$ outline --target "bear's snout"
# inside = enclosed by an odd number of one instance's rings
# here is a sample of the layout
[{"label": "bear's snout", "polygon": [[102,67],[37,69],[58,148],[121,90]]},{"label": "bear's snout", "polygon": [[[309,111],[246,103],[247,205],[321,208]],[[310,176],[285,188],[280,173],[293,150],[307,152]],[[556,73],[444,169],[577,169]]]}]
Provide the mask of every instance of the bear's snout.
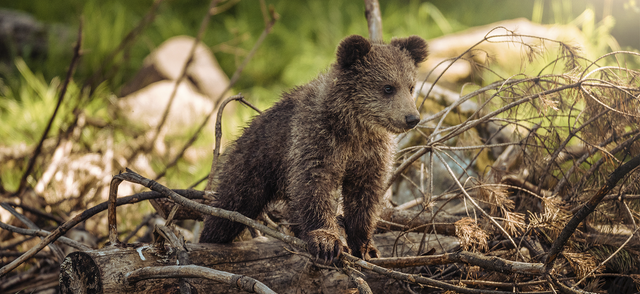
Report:
[{"label": "bear's snout", "polygon": [[420,121],[420,117],[412,114],[410,115],[406,115],[405,117],[405,121],[408,128],[411,129],[415,127],[419,122]]}]

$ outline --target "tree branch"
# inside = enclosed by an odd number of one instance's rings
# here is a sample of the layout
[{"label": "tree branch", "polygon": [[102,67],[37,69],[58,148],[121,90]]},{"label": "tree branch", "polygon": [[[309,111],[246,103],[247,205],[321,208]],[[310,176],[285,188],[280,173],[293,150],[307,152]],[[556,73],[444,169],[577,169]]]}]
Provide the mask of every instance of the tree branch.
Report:
[{"label": "tree branch", "polygon": [[34,165],[37,158],[41,152],[43,144],[53,124],[55,118],[63,101],[70,81],[74,72],[81,53],[82,35],[83,21],[81,17],[78,32],[77,41],[74,50],[73,56],[64,81],[58,97],[57,103],[53,113],[34,151],[30,158],[26,168],[20,180],[19,187],[16,193],[19,195],[26,189],[27,179],[33,170]]},{"label": "tree branch", "polygon": [[602,200],[616,185],[623,177],[635,169],[640,165],[640,155],[637,155],[619,167],[610,174],[604,186],[583,205],[573,216],[561,232],[558,237],[553,243],[547,257],[545,264],[547,270],[550,270],[555,260],[565,244],[577,228],[580,223],[590,214],[594,211],[597,206]]},{"label": "tree branch", "polygon": [[205,267],[193,265],[185,265],[183,266],[170,266],[148,267],[133,271],[124,275],[124,284],[132,285],[139,281],[147,279],[176,278],[200,278],[212,280],[228,284],[233,287],[249,292],[269,294],[275,294],[275,292],[262,283],[252,278],[212,269]]}]

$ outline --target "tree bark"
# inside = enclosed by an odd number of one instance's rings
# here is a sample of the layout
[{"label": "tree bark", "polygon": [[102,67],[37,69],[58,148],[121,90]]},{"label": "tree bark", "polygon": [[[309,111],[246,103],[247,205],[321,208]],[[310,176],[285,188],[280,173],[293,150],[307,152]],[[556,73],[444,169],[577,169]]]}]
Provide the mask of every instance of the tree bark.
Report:
[{"label": "tree bark", "polygon": [[379,41],[383,40],[382,24],[381,13],[379,5],[378,0],[365,0],[365,14],[368,24],[369,33],[369,37],[371,40],[375,40]]},{"label": "tree bark", "polygon": [[[278,293],[342,293],[355,290],[357,286],[351,281],[349,276],[329,266],[324,268],[317,267],[302,253],[293,252],[288,245],[280,241],[261,237],[250,241],[227,244],[187,244],[189,259],[192,264],[253,278],[263,283],[272,290]],[[147,267],[158,267],[177,264],[175,251],[146,244],[139,244],[134,247],[107,247],[102,249],[68,254],[61,266],[60,277],[61,293],[178,293],[178,278],[171,278],[142,280],[132,285],[126,285],[125,276],[132,271]],[[242,292],[235,287],[210,280],[191,278],[185,278],[193,293],[230,293]],[[364,278],[374,293],[406,293],[399,283],[390,283],[388,278],[372,272],[366,272]],[[403,241],[394,250],[404,256],[415,255],[422,235],[415,233],[410,233],[403,236]],[[374,240],[384,256],[392,256],[397,234],[387,233],[374,236]],[[452,237],[439,236],[439,241],[447,248],[440,248],[436,240],[426,246],[439,248],[438,253],[443,253],[457,245],[457,239]]]}]

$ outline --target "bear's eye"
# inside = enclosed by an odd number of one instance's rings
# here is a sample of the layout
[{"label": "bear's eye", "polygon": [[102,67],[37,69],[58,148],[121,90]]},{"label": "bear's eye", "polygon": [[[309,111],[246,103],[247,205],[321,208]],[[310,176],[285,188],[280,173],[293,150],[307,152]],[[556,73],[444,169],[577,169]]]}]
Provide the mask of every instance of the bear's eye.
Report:
[{"label": "bear's eye", "polygon": [[394,88],[394,87],[389,85],[385,85],[383,88],[383,89],[386,95],[387,94],[393,94],[395,89]]},{"label": "bear's eye", "polygon": [[413,94],[415,89],[414,85],[413,87],[412,85],[410,88],[410,93]]}]

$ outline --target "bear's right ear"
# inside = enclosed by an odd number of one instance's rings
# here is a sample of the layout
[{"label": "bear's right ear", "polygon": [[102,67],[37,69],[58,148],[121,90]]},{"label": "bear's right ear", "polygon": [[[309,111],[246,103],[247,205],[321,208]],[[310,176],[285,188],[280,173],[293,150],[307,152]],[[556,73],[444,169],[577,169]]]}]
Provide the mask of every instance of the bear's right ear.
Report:
[{"label": "bear's right ear", "polygon": [[368,40],[361,36],[357,35],[351,35],[343,40],[340,44],[337,50],[337,61],[340,66],[345,69],[351,66],[358,60],[364,57],[370,50],[372,45]]}]

